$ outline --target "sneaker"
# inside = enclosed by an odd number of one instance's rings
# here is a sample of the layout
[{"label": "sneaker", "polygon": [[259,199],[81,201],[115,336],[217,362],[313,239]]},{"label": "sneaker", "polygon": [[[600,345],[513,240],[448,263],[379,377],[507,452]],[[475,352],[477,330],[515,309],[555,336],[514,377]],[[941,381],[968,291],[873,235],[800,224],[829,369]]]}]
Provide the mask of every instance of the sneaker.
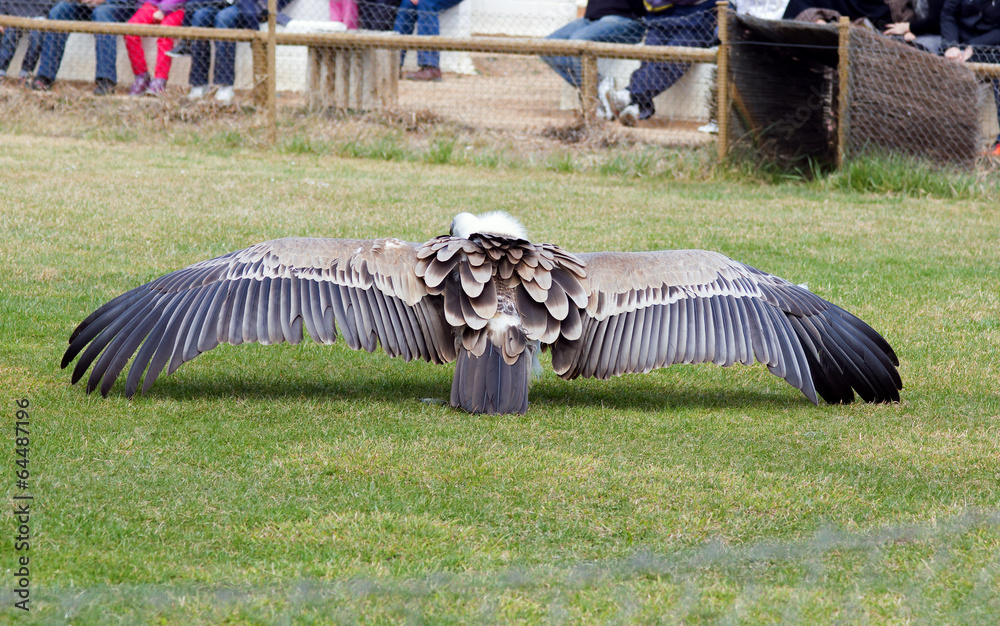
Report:
[{"label": "sneaker", "polygon": [[191,100],[197,100],[203,98],[207,94],[209,87],[206,85],[202,85],[198,86],[193,86],[186,97]]},{"label": "sneaker", "polygon": [[111,95],[115,93],[116,86],[116,82],[106,78],[98,78],[96,81],[96,86],[93,93],[98,96]]},{"label": "sneaker", "polygon": [[622,125],[632,127],[640,120],[640,110],[638,104],[630,104],[619,111],[618,118]]},{"label": "sneaker", "polygon": [[215,100],[222,104],[230,104],[234,97],[234,88],[231,86],[220,86],[215,96]]},{"label": "sneaker", "polygon": [[153,78],[143,95],[154,96],[159,96],[165,92],[166,88],[166,79],[160,78]]},{"label": "sneaker", "polygon": [[616,90],[612,89],[605,92],[605,98],[608,104],[608,110],[612,119],[620,118],[624,110],[632,104],[632,96],[628,89],[624,89]]},{"label": "sneaker", "polygon": [[144,73],[135,77],[134,81],[129,90],[129,96],[139,96],[145,93],[150,85],[150,79],[148,73]]},{"label": "sneaker", "polygon": [[701,126],[696,129],[700,132],[710,134],[717,134],[719,129],[716,120],[711,120],[710,122]]},{"label": "sneaker", "polygon": [[609,102],[608,95],[615,90],[615,81],[613,76],[609,76],[602,79],[598,86],[598,96],[599,104],[597,110],[597,116],[602,119],[609,120],[613,119],[611,107]]},{"label": "sneaker", "polygon": [[38,91],[51,91],[54,80],[44,76],[37,76],[30,83],[30,89]]},{"label": "sneaker", "polygon": [[166,52],[167,56],[174,58],[189,57],[192,53],[190,40],[176,40],[171,50]]},{"label": "sneaker", "polygon": [[406,74],[404,78],[408,80],[419,81],[441,81],[442,77],[441,71],[438,67],[428,66],[424,66],[419,71]]}]

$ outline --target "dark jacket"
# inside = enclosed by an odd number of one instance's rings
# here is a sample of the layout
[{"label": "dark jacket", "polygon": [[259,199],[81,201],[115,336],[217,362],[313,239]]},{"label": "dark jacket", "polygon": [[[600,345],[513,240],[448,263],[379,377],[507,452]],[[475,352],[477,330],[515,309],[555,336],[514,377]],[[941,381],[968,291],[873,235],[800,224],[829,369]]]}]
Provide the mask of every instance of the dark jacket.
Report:
[{"label": "dark jacket", "polygon": [[942,49],[958,45],[987,46],[1000,46],[1000,0],[945,0],[941,16]]},{"label": "dark jacket", "polygon": [[645,10],[643,0],[590,0],[588,3],[583,17],[589,20],[597,20],[607,16],[619,16],[632,19],[636,19],[640,18],[645,14]]},{"label": "dark jacket", "polygon": [[56,4],[55,0],[0,0],[0,14],[21,17],[46,17],[51,9]]},{"label": "dark jacket", "polygon": [[915,6],[915,15],[910,21],[910,31],[916,35],[940,35],[940,21],[944,0],[928,0],[925,7]]},{"label": "dark jacket", "polygon": [[[237,0],[236,3],[241,13],[248,17],[251,21],[255,20],[259,22],[263,22],[267,20],[267,0]],[[277,23],[282,24],[286,24],[291,20],[288,16],[280,13],[283,9],[289,5],[294,0],[277,0],[277,10],[280,14],[276,15]]]}]

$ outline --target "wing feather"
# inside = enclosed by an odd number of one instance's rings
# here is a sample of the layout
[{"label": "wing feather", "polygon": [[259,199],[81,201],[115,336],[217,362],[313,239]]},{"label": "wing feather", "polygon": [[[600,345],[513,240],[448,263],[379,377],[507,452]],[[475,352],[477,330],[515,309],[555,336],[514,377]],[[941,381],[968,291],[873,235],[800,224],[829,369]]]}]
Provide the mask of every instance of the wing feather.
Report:
[{"label": "wing feather", "polygon": [[[604,378],[625,373],[644,372],[673,364],[712,362],[723,366],[758,361],[817,403],[817,395],[830,402],[851,402],[857,393],[864,401],[897,401],[903,384],[897,370],[898,360],[889,343],[866,323],[804,288],[711,251],[681,250],[643,253],[604,253],[576,254],[587,274],[579,279],[586,293],[585,306],[570,295],[571,306],[581,313],[581,334],[576,340],[563,335],[551,346],[555,371],[562,377],[590,376]],[[559,283],[560,274],[554,274],[554,284]]]},{"label": "wing feather", "polygon": [[372,351],[381,343],[388,354],[409,359],[419,357],[437,363],[455,360],[454,331],[446,322],[440,296],[432,295],[415,273],[418,245],[392,240],[296,239],[273,240],[183,268],[154,280],[117,297],[95,310],[72,333],[61,365],[66,367],[79,356],[71,378],[75,384],[91,368],[86,391],[98,389],[106,395],[131,358],[124,392],[131,398],[141,381],[145,393],[164,369],[170,374],[187,361],[221,343],[237,344],[256,341],[265,344],[301,341],[304,331],[317,343],[334,343],[339,325],[349,347]]}]

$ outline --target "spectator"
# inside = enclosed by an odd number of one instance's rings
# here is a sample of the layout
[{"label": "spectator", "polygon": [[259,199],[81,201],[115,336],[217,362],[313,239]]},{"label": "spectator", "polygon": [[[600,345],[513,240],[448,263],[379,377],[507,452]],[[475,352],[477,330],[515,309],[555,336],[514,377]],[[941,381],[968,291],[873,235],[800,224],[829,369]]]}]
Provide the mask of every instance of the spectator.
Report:
[{"label": "spectator", "polygon": [[[1000,9],[995,0],[945,0],[940,19],[942,41],[941,45],[945,58],[961,63],[971,62],[992,63],[1000,63]],[[1000,79],[991,79],[997,109],[998,123],[1000,125]],[[995,138],[990,155],[1000,157],[1000,134]]]},{"label": "spectator", "polygon": [[[397,14],[394,30],[397,33],[406,35],[413,34],[415,27],[417,36],[436,36],[440,34],[439,13],[458,5],[462,0],[403,0]],[[405,75],[407,80],[428,81],[440,81],[442,77],[440,69],[439,51],[419,51],[417,57],[419,70]],[[405,50],[401,56],[401,64],[405,57]]]},{"label": "spectator", "polygon": [[[267,0],[237,0],[236,3],[222,8],[217,4],[200,8],[193,13],[191,26],[206,28],[257,29],[260,23],[267,20]],[[230,104],[234,97],[236,42],[228,41],[215,41],[215,51],[214,82],[218,89],[214,99],[223,104]],[[196,40],[190,43],[192,59],[189,80],[191,87],[188,97],[192,99],[200,99],[207,94],[209,87],[208,75],[211,62],[211,42],[206,40]],[[279,11],[289,5],[292,0],[277,0],[277,7]],[[290,20],[286,15],[278,14],[277,21],[282,24],[287,24]]]},{"label": "spectator", "polygon": [[[47,15],[53,4],[52,0],[0,0],[0,14],[41,19]],[[0,40],[0,83],[6,79],[10,63],[14,56],[23,33],[21,29],[10,27],[0,29],[2,36]],[[19,75],[22,84],[27,86],[40,57],[43,33],[39,31],[28,31],[28,45],[21,64]]]},{"label": "spectator", "polygon": [[[591,0],[587,5],[584,16],[565,25],[549,35],[546,39],[589,41],[611,43],[634,44],[641,42],[645,31],[645,26],[641,19],[645,12],[642,0]],[[543,61],[573,87],[580,88],[582,83],[582,71],[580,58],[575,56],[566,57],[542,57]]]},{"label": "spectator", "polygon": [[901,37],[907,42],[918,46],[934,54],[939,54],[941,45],[940,22],[944,0],[929,0],[925,2],[919,1],[914,4],[914,17],[908,21],[895,22],[887,25],[884,32],[885,35]]},{"label": "spectator", "polygon": [[358,6],[356,0],[329,0],[329,17],[330,21],[343,23],[348,30],[356,30],[359,24],[358,13]]},{"label": "spectator", "polygon": [[[109,22],[124,22],[133,15],[137,7],[135,0],[60,0],[49,13],[48,18],[54,20]],[[113,94],[117,84],[117,35],[95,35],[96,70],[94,94],[99,96]],[[40,60],[36,76],[31,85],[35,90],[51,90],[60,66],[68,37],[68,33],[48,32],[44,36]]]},{"label": "spectator", "polygon": [[[173,40],[166,37],[157,38],[157,59],[152,82],[150,78],[141,39],[139,36],[128,35],[123,37],[135,79],[129,92],[133,97],[145,94],[160,95],[165,90],[172,59],[166,54],[173,46]],[[179,26],[183,20],[184,12],[184,0],[152,0],[144,3],[129,20],[129,24],[160,24],[164,26]]]},{"label": "spectator", "polygon": [[[602,105],[606,107],[605,116],[618,119],[623,125],[634,126],[637,121],[647,119],[655,113],[653,99],[671,86],[685,74],[691,64],[686,62],[654,62],[644,61],[632,75],[627,89],[616,90],[613,77],[608,77],[601,82],[598,91]],[[666,46],[711,47],[716,41],[716,26],[715,3],[710,0],[695,0],[694,5],[688,0],[670,4],[664,2],[647,2],[647,32],[644,45]],[[652,5],[666,5],[657,11]]]}]

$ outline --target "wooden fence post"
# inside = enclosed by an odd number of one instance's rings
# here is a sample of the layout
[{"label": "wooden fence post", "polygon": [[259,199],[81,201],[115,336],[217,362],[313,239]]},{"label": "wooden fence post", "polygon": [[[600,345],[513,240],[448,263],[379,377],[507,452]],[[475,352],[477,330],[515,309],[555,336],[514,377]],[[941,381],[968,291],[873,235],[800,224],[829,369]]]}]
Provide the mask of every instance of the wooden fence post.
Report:
[{"label": "wooden fence post", "polygon": [[717,96],[717,110],[716,114],[718,130],[717,142],[718,158],[721,163],[728,157],[729,145],[729,133],[731,100],[729,90],[729,56],[730,50],[729,46],[730,36],[729,28],[730,20],[729,3],[725,0],[718,0],[717,4],[717,19],[720,44],[718,48],[716,66]]},{"label": "wooden fence post", "polygon": [[838,48],[838,77],[839,81],[837,110],[838,114],[836,164],[838,169],[843,166],[846,157],[848,128],[850,123],[850,95],[849,90],[850,83],[849,79],[850,65],[849,60],[850,18],[843,16],[839,19],[838,28],[839,41]]},{"label": "wooden fence post", "polygon": [[267,49],[267,85],[266,94],[267,138],[269,145],[274,146],[277,140],[276,84],[276,24],[277,4],[276,0],[268,0],[268,26]]},{"label": "wooden fence post", "polygon": [[597,58],[592,54],[583,54],[581,58],[582,73],[581,100],[585,124],[589,125],[594,122],[596,108],[598,101],[597,92],[598,84]]}]

